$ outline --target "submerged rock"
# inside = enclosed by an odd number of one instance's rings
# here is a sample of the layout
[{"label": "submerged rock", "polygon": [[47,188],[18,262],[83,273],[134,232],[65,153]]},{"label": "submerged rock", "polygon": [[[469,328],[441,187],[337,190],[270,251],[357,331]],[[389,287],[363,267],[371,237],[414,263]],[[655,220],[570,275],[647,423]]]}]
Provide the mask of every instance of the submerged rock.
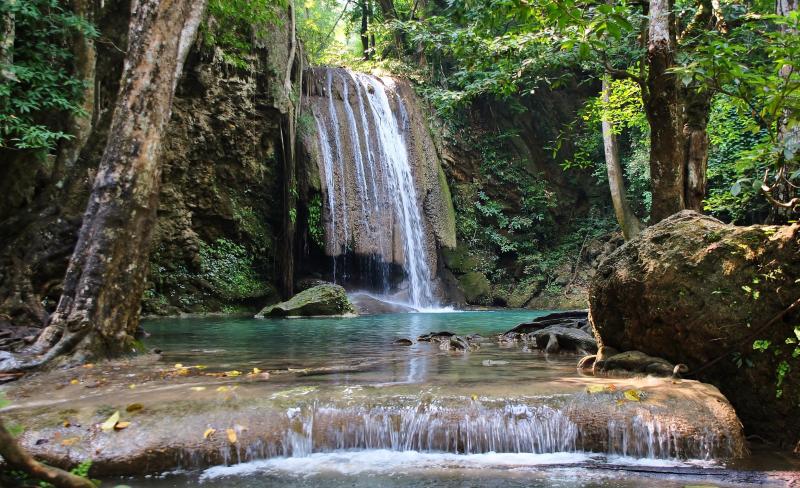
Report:
[{"label": "submerged rock", "polygon": [[409,346],[413,345],[413,343],[410,339],[404,338],[400,338],[393,341],[393,344],[403,346]]},{"label": "submerged rock", "polygon": [[350,295],[350,299],[359,315],[367,315],[391,313],[407,313],[417,311],[412,307],[401,303],[397,303],[385,300],[366,293],[354,293]]},{"label": "submerged rock", "polygon": [[258,318],[273,317],[300,317],[323,316],[352,316],[356,314],[355,308],[349,300],[343,287],[332,284],[323,284],[308,289],[299,293],[287,301],[265,307],[254,317]]},{"label": "submerged rock", "polygon": [[566,352],[587,353],[593,353],[598,350],[596,341],[589,331],[587,310],[571,310],[573,311],[556,312],[538,318],[530,322],[520,324],[502,335],[501,342],[513,342],[520,341],[533,348],[543,349],[548,353]]},{"label": "submerged rock", "polygon": [[[800,225],[735,227],[695,212],[685,211],[676,214],[649,228],[611,254],[600,267],[591,287],[590,305],[594,328],[601,344],[663,358],[671,363],[684,363],[701,380],[714,384],[730,399],[749,431],[791,444],[800,439],[800,370],[790,357],[795,346],[786,344],[787,338],[796,340],[795,327],[800,321],[800,307],[787,310],[800,296]],[[778,386],[776,378],[782,360],[791,365]],[[768,347],[764,353],[754,349],[755,340]]]}]

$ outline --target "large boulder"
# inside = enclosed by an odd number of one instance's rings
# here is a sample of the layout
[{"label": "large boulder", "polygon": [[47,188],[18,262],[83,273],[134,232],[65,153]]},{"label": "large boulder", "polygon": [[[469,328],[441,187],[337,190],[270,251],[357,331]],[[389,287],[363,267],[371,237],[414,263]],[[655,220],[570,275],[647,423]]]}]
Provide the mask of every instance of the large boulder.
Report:
[{"label": "large boulder", "polygon": [[355,309],[348,298],[343,287],[333,284],[323,284],[312,287],[297,294],[287,301],[265,307],[254,317],[258,318],[273,317],[298,317],[321,316],[351,316],[356,314]]},{"label": "large boulder", "polygon": [[796,349],[800,322],[799,307],[791,305],[800,297],[800,225],[736,227],[692,211],[683,211],[647,229],[637,238],[620,247],[601,264],[590,288],[590,309],[594,330],[601,346],[610,346],[622,351],[635,350],[676,363],[685,363],[698,379],[715,384],[731,401],[749,431],[793,446],[800,436],[800,349]]}]

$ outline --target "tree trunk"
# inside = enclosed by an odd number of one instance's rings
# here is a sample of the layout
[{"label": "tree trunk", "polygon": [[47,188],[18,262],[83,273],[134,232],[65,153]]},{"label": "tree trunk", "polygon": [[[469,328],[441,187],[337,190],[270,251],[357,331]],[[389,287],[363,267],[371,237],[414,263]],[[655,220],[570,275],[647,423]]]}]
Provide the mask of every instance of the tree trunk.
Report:
[{"label": "tree trunk", "polygon": [[[637,236],[641,230],[641,224],[627,201],[624,178],[619,156],[617,140],[612,123],[604,116],[602,122],[602,131],[606,165],[611,196],[617,220],[622,230],[625,240],[629,240]],[[610,98],[611,84],[607,74],[602,81],[603,103],[608,104]]]},{"label": "tree trunk", "polygon": [[[283,188],[283,201],[284,205],[283,220],[284,235],[280,252],[279,266],[281,293],[284,298],[289,298],[294,292],[294,256],[297,210],[296,146],[297,134],[297,114],[299,102],[296,107],[291,96],[293,89],[292,74],[296,57],[296,47],[297,43],[294,4],[289,1],[290,27],[289,37],[291,42],[284,81],[284,93],[288,100],[287,106],[288,110],[281,118],[282,166],[284,183]],[[298,71],[302,74],[302,68]]]},{"label": "tree trunk", "polygon": [[94,488],[95,486],[90,480],[53,467],[47,466],[37,461],[19,445],[16,439],[7,431],[1,418],[0,421],[0,454],[8,467],[25,473],[38,480],[49,483],[57,488]]},{"label": "tree trunk", "polygon": [[[6,0],[6,7],[9,11],[3,13],[0,26],[1,30],[2,38],[0,38],[0,67],[13,64],[13,50],[16,31],[15,13],[11,10],[16,4],[16,0]],[[0,76],[10,81],[17,81],[12,72],[3,67],[0,71]]]},{"label": "tree trunk", "polygon": [[[58,179],[62,178],[65,171],[76,162],[92,130],[94,108],[95,104],[95,78],[96,52],[93,40],[80,33],[75,33],[72,37],[71,43],[74,60],[74,76],[85,83],[81,107],[85,113],[81,115],[71,114],[67,124],[67,131],[72,137],[61,142],[57,156],[54,177]],[[71,0],[71,6],[74,14],[81,18],[91,21],[92,13],[92,6],[90,0]]]},{"label": "tree trunk", "polygon": [[652,201],[650,224],[654,224],[670,215],[686,208],[684,193],[686,150],[683,132],[683,110],[676,76],[668,70],[674,66],[676,41],[672,18],[673,0],[651,0],[650,5],[647,61],[649,69],[647,78],[648,94],[645,105],[646,113],[651,130],[650,162]]},{"label": "tree trunk", "polygon": [[361,0],[360,4],[361,12],[360,41],[361,40],[364,60],[369,61],[371,58],[370,43],[368,31],[369,25],[369,17],[368,2],[365,0]]},{"label": "tree trunk", "polygon": [[[394,4],[394,0],[378,0],[379,5],[385,22],[390,22],[399,19]],[[394,48],[398,57],[402,57],[404,44],[404,39],[402,33],[396,27],[392,26],[391,30],[394,42]]]},{"label": "tree trunk", "polygon": [[707,125],[710,117],[711,97],[709,92],[701,92],[693,87],[685,91],[686,123],[684,127],[684,135],[686,142],[686,170],[684,191],[686,208],[700,212],[703,210],[703,201],[705,197],[707,180],[706,176],[707,170],[709,141],[707,131]]},{"label": "tree trunk", "polygon": [[154,225],[159,193],[161,168],[159,162],[162,135],[170,116],[177,75],[181,70],[188,49],[179,49],[179,45],[189,45],[196,34],[198,13],[204,9],[206,0],[134,0],[130,19],[128,52],[106,147],[98,169],[76,245],[66,273],[63,294],[47,328],[43,332],[30,352],[45,354],[33,360],[11,367],[18,370],[34,368],[60,355],[71,353],[76,360],[108,357],[131,351],[139,319],[139,307],[145,284],[151,233]]}]

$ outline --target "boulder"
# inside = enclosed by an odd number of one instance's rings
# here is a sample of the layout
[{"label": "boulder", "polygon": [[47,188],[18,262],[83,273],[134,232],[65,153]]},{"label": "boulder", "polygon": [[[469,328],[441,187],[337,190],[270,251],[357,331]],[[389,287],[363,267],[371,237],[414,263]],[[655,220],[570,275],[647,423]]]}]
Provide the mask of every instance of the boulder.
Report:
[{"label": "boulder", "polygon": [[491,302],[491,286],[489,281],[483,273],[475,271],[471,271],[458,278],[459,284],[463,292],[467,303],[472,304],[487,304]]},{"label": "boulder", "polygon": [[623,371],[635,373],[643,373],[661,376],[669,376],[673,374],[675,366],[667,361],[661,358],[650,356],[640,351],[627,351],[595,362],[595,370],[600,372]]},{"label": "boulder", "polygon": [[254,317],[258,318],[273,317],[299,317],[322,316],[352,316],[356,315],[355,309],[349,300],[343,287],[332,284],[324,284],[310,288],[299,293],[287,301],[265,307]]},{"label": "boulder", "polygon": [[748,431],[792,446],[800,437],[800,358],[793,357],[796,346],[795,328],[800,322],[797,300],[800,295],[800,226],[732,226],[695,212],[682,211],[645,230],[639,237],[626,243],[603,261],[591,285],[590,308],[595,334],[602,346],[612,346],[622,351],[636,350],[650,356],[661,357],[670,362],[686,364],[695,377],[718,386],[735,407]]}]

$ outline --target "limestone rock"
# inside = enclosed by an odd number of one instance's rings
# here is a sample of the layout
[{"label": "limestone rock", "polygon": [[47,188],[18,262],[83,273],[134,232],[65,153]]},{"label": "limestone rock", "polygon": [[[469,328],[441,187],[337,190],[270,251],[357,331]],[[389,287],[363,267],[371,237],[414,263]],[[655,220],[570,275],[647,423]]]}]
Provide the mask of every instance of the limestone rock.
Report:
[{"label": "limestone rock", "polygon": [[[698,379],[718,386],[739,412],[746,429],[762,436],[794,442],[800,437],[800,409],[796,400],[800,394],[800,365],[793,365],[782,381],[780,399],[776,393],[776,369],[781,361],[793,362],[786,339],[794,336],[794,328],[800,321],[798,309],[780,316],[800,295],[800,225],[782,226],[732,226],[695,212],[684,210],[647,229],[637,238],[620,247],[601,264],[591,286],[590,307],[595,331],[601,346],[612,346],[620,350],[634,350],[672,362],[686,364]],[[771,347],[764,353],[753,350],[753,342],[757,339],[770,341]],[[736,357],[752,362],[752,368],[741,360],[737,366]]]},{"label": "limestone rock", "polygon": [[345,291],[341,286],[332,284],[325,284],[313,287],[299,293],[287,301],[266,307],[257,314],[255,318],[276,317],[298,317],[321,316],[355,316],[355,310],[348,298]]},{"label": "limestone rock", "polygon": [[620,370],[631,372],[652,374],[662,376],[668,376],[673,375],[674,365],[661,358],[653,357],[639,351],[629,351],[614,355],[606,359],[596,361],[594,370],[605,372]]}]

